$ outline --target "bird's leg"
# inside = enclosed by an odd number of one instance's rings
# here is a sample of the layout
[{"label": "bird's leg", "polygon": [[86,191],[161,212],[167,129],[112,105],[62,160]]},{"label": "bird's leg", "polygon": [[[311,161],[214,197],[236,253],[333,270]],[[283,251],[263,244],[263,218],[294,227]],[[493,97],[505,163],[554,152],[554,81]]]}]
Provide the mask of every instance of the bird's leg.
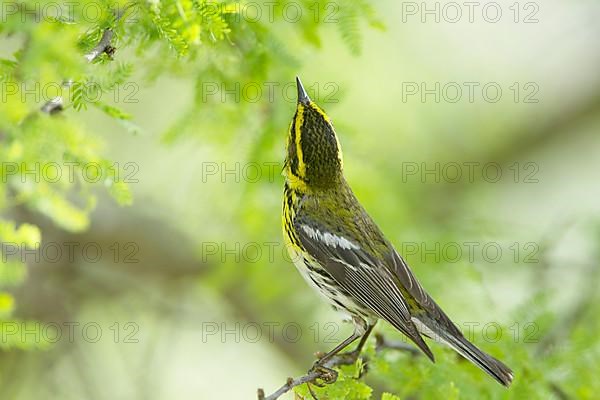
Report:
[{"label": "bird's leg", "polygon": [[372,331],[375,326],[375,324],[368,326],[365,332],[362,336],[355,350],[352,351],[347,353],[342,354],[341,356],[347,356],[351,358],[353,363],[354,362],[355,362],[360,354],[366,342]]},{"label": "bird's leg", "polygon": [[317,367],[322,367],[324,364],[341,351],[360,337],[362,336],[355,330],[351,336],[346,339],[332,350],[322,356],[317,360],[313,366],[313,369]]},{"label": "bird's leg", "polygon": [[[367,326],[365,331],[362,336],[355,350],[336,355],[340,359],[335,363],[338,365],[350,365],[355,363],[358,359],[365,344],[373,329],[376,324],[372,324]],[[365,370],[362,370],[361,375]],[[366,365],[363,367],[366,369]]]},{"label": "bird's leg", "polygon": [[[332,350],[319,358],[313,365],[309,371],[310,372],[316,372],[319,374],[319,378],[323,380],[324,384],[329,384],[334,383],[337,379],[338,373],[333,369],[324,365],[335,356],[342,350],[356,340],[361,336],[355,328],[355,330],[352,335],[346,339]],[[312,382],[318,386],[324,386],[321,384],[316,382]]]}]

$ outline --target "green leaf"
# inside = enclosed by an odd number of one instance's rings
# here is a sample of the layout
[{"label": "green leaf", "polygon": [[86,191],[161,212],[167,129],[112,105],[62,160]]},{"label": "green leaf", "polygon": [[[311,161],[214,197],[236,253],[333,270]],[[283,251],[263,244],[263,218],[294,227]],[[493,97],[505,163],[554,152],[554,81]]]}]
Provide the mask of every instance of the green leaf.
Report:
[{"label": "green leaf", "polygon": [[12,313],[14,309],[15,304],[14,299],[10,294],[4,292],[0,292],[0,319],[3,319],[9,317]]},{"label": "green leaf", "polygon": [[44,195],[38,195],[36,199],[32,202],[32,206],[38,211],[52,219],[55,223],[67,231],[78,232],[85,230],[89,225],[89,218],[86,211],[79,208],[74,205],[61,196],[55,193],[47,193]]},{"label": "green leaf", "polygon": [[4,242],[11,242],[26,246],[30,248],[37,248],[41,240],[41,234],[39,228],[34,225],[26,223],[21,224],[17,229],[15,221],[4,221],[0,220],[0,239]]},{"label": "green leaf", "polygon": [[108,115],[114,118],[120,119],[123,120],[128,120],[133,119],[131,115],[121,110],[116,107],[100,102],[95,102],[94,105],[103,111]]},{"label": "green leaf", "polygon": [[119,205],[124,206],[130,206],[133,202],[133,196],[129,188],[128,184],[122,181],[114,181],[107,179],[106,183],[109,188],[109,191],[111,195]]}]

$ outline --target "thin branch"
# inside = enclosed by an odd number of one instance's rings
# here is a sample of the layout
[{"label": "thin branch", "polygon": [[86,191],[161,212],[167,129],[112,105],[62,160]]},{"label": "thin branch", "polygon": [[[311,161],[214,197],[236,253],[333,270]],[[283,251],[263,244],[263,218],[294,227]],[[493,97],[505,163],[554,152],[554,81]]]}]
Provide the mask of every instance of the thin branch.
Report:
[{"label": "thin branch", "polygon": [[[114,34],[114,31],[110,28],[105,29],[101,38],[96,47],[84,56],[89,63],[93,62],[97,58],[102,54],[106,52],[110,54],[113,50],[111,45]],[[120,18],[120,15],[116,15],[115,22]]]},{"label": "thin branch", "polygon": [[571,398],[559,385],[553,382],[548,382],[548,385],[551,391],[556,395],[558,399],[563,400],[570,400]]},{"label": "thin branch", "polygon": [[351,364],[348,357],[340,356],[335,356],[324,364],[322,369],[312,370],[306,374],[297,378],[293,378],[289,377],[286,381],[286,383],[269,396],[265,396],[263,389],[258,389],[258,400],[275,400],[295,387],[307,383],[314,383],[320,379],[328,383],[333,383],[338,376],[332,368],[343,365]]},{"label": "thin branch", "polygon": [[[284,394],[296,387],[308,383],[312,383],[317,385],[321,385],[319,380],[326,384],[334,383],[337,378],[337,373],[333,368],[344,365],[352,364],[356,361],[356,357],[352,357],[352,353],[346,353],[335,356],[323,364],[323,368],[310,371],[306,374],[296,378],[289,377],[284,385],[268,396],[266,396],[263,389],[259,388],[257,392],[257,400],[277,400]],[[376,354],[384,350],[389,349],[404,351],[408,352],[414,356],[420,355],[419,350],[409,344],[397,341],[393,341],[387,340],[382,334],[375,334],[376,340]]]},{"label": "thin branch", "polygon": [[[45,103],[40,109],[41,112],[46,113],[51,115],[59,112],[63,110],[63,100],[62,96],[57,96],[50,100]],[[66,84],[62,85],[67,88],[70,87],[70,83]]]},{"label": "thin branch", "polygon": [[376,352],[386,349],[390,349],[408,352],[413,356],[420,356],[422,353],[415,347],[407,343],[400,341],[393,341],[386,338],[380,333],[375,333],[376,343]]},{"label": "thin branch", "polygon": [[[110,56],[114,55],[115,48],[111,45],[114,37],[114,32],[112,28],[106,28],[103,33],[101,38],[96,46],[91,51],[84,55],[84,57],[90,64],[103,54],[105,53]],[[57,96],[45,103],[40,109],[40,111],[51,115],[59,112],[63,110],[63,96]],[[115,13],[115,23],[121,19],[131,4],[120,11]],[[73,82],[72,80],[68,80],[63,83],[63,87],[68,88],[72,86]]]}]

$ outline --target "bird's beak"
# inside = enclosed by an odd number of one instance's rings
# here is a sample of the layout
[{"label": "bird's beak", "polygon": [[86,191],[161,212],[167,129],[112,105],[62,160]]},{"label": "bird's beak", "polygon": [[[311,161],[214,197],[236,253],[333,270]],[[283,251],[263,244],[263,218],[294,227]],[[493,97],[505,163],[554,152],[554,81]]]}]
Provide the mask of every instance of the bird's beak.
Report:
[{"label": "bird's beak", "polygon": [[298,103],[306,105],[308,105],[311,101],[302,84],[299,78],[300,77],[296,77],[297,88],[298,98]]}]

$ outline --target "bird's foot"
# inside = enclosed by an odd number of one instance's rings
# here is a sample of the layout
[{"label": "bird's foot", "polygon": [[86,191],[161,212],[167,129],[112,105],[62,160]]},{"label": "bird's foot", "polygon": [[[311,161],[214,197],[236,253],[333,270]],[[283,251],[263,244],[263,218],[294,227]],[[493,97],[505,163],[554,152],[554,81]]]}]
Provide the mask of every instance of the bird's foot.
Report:
[{"label": "bird's foot", "polygon": [[326,367],[322,365],[318,365],[318,360],[308,372],[311,374],[315,373],[316,377],[312,381],[313,384],[319,387],[323,387],[326,385],[334,383],[338,377],[338,372],[332,368]]}]

